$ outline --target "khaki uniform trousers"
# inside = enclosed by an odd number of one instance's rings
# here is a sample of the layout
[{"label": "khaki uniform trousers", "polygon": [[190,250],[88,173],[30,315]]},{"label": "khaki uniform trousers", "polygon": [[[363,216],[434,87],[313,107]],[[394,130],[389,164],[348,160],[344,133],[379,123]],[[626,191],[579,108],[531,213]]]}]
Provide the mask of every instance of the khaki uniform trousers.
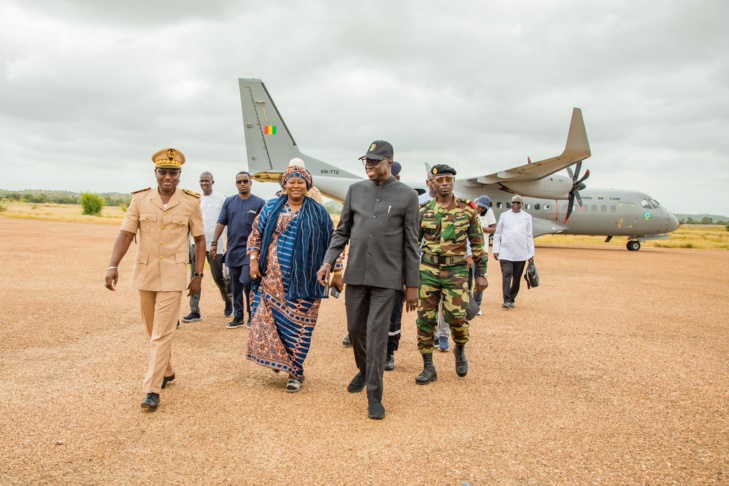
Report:
[{"label": "khaki uniform trousers", "polygon": [[171,376],[174,372],[171,362],[172,348],[172,338],[176,328],[179,316],[182,291],[149,291],[139,290],[140,298],[141,316],[150,340],[150,357],[148,370],[143,383],[143,393],[160,393],[164,376]]}]

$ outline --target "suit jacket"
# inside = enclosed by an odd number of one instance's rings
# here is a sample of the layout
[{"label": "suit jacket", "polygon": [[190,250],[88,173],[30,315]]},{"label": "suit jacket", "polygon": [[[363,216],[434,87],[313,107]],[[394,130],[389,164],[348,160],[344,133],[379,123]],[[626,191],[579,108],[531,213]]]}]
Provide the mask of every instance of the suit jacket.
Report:
[{"label": "suit jacket", "polygon": [[417,193],[410,187],[400,182],[395,177],[391,177],[381,185],[369,180],[362,181],[351,185],[346,195],[339,222],[324,260],[333,267],[338,256],[349,241],[350,247],[344,278],[344,283],[402,290],[403,284],[408,287],[417,287],[419,275],[419,252],[417,239],[419,228],[419,209]]},{"label": "suit jacket", "polygon": [[121,230],[136,234],[139,230],[139,245],[134,268],[133,281],[134,288],[149,291],[184,291],[189,283],[188,269],[189,255],[189,233],[194,237],[204,235],[205,231],[202,218],[199,195],[191,194],[177,188],[165,209],[157,188],[135,192],[122,223]]}]

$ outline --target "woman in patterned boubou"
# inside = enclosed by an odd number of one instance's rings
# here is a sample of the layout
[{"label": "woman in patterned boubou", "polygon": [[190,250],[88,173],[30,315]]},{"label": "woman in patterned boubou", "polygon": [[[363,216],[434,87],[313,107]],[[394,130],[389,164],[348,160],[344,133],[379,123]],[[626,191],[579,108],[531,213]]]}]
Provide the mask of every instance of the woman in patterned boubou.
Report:
[{"label": "woman in patterned boubou", "polygon": [[[327,297],[326,288],[317,281],[316,273],[321,265],[333,233],[333,223],[325,207],[305,195],[312,186],[312,175],[300,165],[287,168],[282,177],[283,195],[269,201],[254,222],[247,246],[251,258],[250,275],[253,280],[252,320],[247,346],[246,358],[277,371],[286,371],[289,376],[286,386],[286,392],[298,392],[304,379],[303,363],[311,346],[311,338],[317,319],[321,299]],[[341,270],[343,264],[338,260],[332,285],[342,290]]]}]

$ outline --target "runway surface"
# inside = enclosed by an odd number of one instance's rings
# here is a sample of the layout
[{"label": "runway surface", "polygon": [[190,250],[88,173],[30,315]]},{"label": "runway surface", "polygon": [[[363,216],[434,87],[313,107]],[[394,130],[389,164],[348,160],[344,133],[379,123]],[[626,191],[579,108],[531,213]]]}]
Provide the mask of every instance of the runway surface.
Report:
[{"label": "runway surface", "polygon": [[513,310],[501,309],[499,264],[491,259],[482,316],[471,322],[471,341],[466,348],[471,370],[466,378],[456,377],[453,353],[435,353],[438,382],[420,387],[413,382],[423,365],[416,348],[415,314],[404,314],[401,348],[396,355],[396,370],[385,375],[385,421],[368,420],[365,394],[348,394],[345,387],[356,372],[352,351],[340,344],[346,333],[343,299],[324,301],[305,368],[307,379],[298,395],[284,393],[285,378],[243,359],[247,330],[226,330],[222,302],[208,274],[205,278],[201,303],[204,322],[182,325],[175,335],[174,357],[177,379],[162,392],[160,410],[152,414],[140,411],[141,386],[148,362],[148,349],[131,280],[134,244],[120,266],[121,281],[116,293],[104,289],[103,280],[117,230],[115,226],[0,219],[0,476],[0,484],[58,483],[321,484],[729,484],[729,309],[729,252],[645,248],[636,253],[614,248],[539,247],[535,257],[542,283],[538,289],[522,289]]}]

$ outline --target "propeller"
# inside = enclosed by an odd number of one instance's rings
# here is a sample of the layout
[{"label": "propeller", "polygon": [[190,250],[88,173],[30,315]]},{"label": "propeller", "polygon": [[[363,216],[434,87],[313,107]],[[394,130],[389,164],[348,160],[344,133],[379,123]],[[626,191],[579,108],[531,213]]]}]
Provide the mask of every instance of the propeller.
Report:
[{"label": "propeller", "polygon": [[586,188],[584,181],[589,177],[590,173],[589,169],[585,171],[585,173],[581,179],[580,177],[580,173],[582,165],[582,161],[579,161],[576,165],[576,169],[574,175],[570,167],[566,168],[568,175],[572,178],[573,184],[572,190],[569,192],[567,213],[564,222],[566,224],[570,216],[573,209],[575,199],[576,199],[580,208],[583,206],[582,200],[580,196],[579,191]]}]

